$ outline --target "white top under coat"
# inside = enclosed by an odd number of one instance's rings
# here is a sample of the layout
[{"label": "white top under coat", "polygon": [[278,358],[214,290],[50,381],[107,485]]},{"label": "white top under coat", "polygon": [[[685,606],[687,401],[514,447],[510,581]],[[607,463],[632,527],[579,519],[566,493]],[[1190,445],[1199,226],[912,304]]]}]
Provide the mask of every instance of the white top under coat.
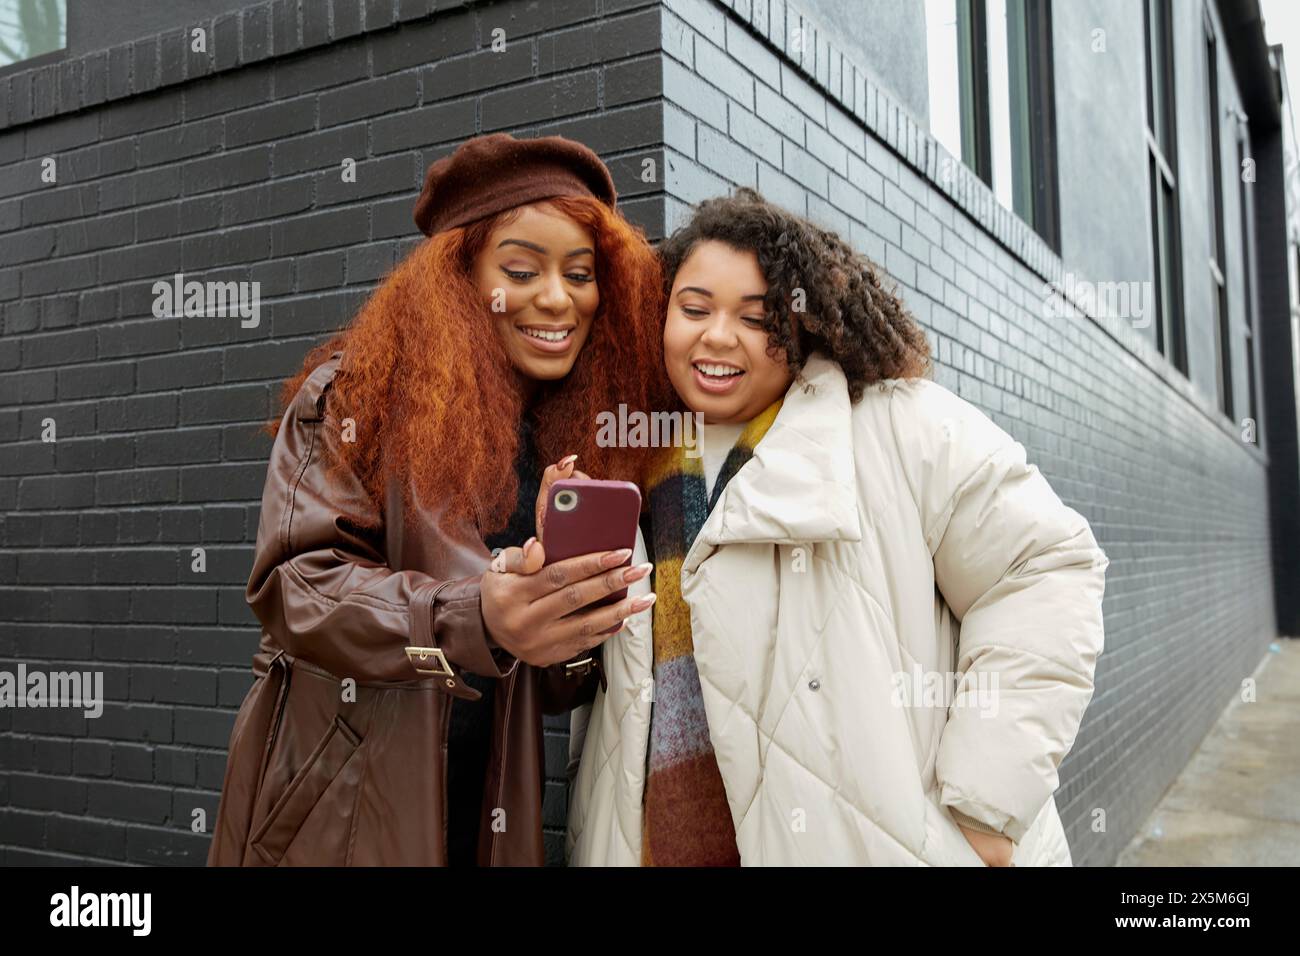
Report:
[{"label": "white top under coat", "polygon": [[701,426],[700,445],[702,463],[706,481],[706,497],[711,498],[714,485],[727,456],[749,422],[736,423],[710,424],[705,423]]}]

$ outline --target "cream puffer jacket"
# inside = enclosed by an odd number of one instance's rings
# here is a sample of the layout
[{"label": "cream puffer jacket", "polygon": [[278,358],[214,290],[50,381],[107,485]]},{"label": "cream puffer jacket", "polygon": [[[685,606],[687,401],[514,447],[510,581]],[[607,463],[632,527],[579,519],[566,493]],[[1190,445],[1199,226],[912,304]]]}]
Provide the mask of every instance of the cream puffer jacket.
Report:
[{"label": "cream puffer jacket", "polygon": [[[1094,664],[1103,647],[1102,601],[1107,560],[1084,517],[1062,503],[1020,445],[971,404],[929,380],[892,380],[872,386],[855,406],[838,365],[813,355],[751,460],[731,479],[683,563],[681,574],[710,734],[730,806],[742,865],[982,865],[949,811],[1013,838],[1015,866],[1072,864],[1054,798],[1059,763],[1070,749],[1093,691]],[[653,683],[650,615],[638,615],[603,646],[608,688],[574,716],[571,742],[577,770],[571,794],[567,848],[572,865],[638,865]]]}]

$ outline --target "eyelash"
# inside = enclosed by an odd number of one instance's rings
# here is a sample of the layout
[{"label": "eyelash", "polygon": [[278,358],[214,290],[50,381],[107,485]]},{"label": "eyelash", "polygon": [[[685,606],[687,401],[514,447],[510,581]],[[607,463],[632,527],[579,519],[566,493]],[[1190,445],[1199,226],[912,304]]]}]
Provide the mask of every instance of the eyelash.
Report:
[{"label": "eyelash", "polygon": [[[707,314],[702,310],[687,307],[683,307],[682,312],[686,315],[693,318],[697,318]],[[752,317],[742,317],[742,320],[751,328],[761,328],[764,320]]]},{"label": "eyelash", "polygon": [[[510,278],[517,281],[525,281],[530,278],[534,277],[537,273],[529,272],[523,272],[506,269],[503,267],[502,271]],[[582,283],[586,283],[594,281],[594,276],[588,275],[570,274],[566,274],[566,278]]]}]

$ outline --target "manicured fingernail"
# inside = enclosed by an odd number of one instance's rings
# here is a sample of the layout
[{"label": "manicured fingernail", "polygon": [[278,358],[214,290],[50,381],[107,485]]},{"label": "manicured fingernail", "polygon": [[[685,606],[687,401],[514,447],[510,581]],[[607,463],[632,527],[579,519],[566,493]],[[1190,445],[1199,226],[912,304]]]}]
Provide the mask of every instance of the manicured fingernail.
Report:
[{"label": "manicured fingernail", "polygon": [[574,454],[561,459],[557,466],[558,468],[562,469],[576,462],[578,455]]},{"label": "manicured fingernail", "polygon": [[634,601],[632,607],[632,613],[639,613],[651,607],[656,601],[657,595],[653,592]]},{"label": "manicured fingernail", "polygon": [[643,578],[653,570],[653,563],[645,563],[626,570],[623,575],[624,582],[630,584]]},{"label": "manicured fingernail", "polygon": [[522,547],[522,550],[526,556],[527,555],[531,546],[537,541],[536,537],[532,536],[526,541]]},{"label": "manicured fingernail", "polygon": [[601,561],[602,566],[606,568],[615,568],[627,561],[632,555],[632,550],[626,548],[607,553]]}]

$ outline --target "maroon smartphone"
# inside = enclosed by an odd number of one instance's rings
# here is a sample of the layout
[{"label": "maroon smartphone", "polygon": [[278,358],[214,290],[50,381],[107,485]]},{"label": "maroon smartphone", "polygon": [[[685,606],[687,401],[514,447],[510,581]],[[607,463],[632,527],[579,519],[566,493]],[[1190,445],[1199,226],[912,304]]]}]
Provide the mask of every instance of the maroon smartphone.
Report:
[{"label": "maroon smartphone", "polygon": [[[549,492],[544,530],[544,544],[547,565],[569,558],[590,553],[635,547],[641,500],[639,488],[631,482],[573,479],[555,481]],[[580,609],[587,610],[616,603],[626,597],[628,589],[624,588]],[[631,566],[631,558],[623,566]]]}]

